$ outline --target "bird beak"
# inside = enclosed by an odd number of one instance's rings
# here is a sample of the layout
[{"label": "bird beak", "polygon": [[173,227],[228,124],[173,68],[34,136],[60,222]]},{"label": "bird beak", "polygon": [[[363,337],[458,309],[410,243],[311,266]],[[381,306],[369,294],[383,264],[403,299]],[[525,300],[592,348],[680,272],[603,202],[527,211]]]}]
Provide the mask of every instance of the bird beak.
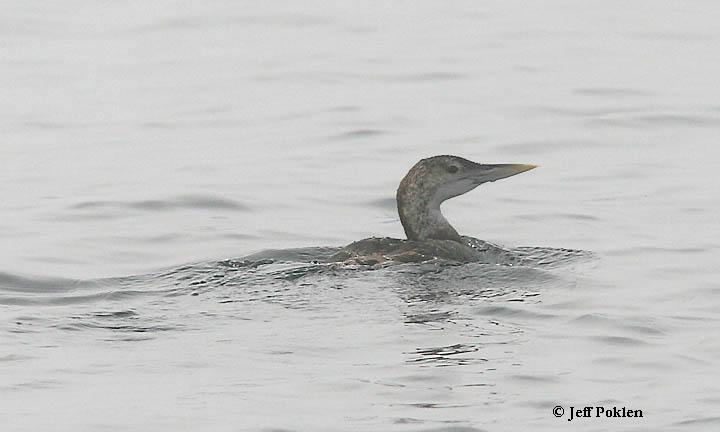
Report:
[{"label": "bird beak", "polygon": [[526,171],[528,171],[537,167],[537,165],[529,164],[479,164],[476,170],[473,170],[472,176],[475,182],[479,183],[491,182],[516,175]]}]

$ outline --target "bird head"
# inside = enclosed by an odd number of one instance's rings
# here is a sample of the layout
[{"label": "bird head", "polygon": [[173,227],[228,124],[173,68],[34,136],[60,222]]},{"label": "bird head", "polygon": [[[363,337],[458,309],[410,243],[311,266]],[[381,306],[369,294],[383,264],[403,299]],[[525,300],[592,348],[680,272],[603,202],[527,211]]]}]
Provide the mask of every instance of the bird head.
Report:
[{"label": "bird head", "polygon": [[483,183],[491,182],[512,176],[533,169],[537,165],[523,164],[481,164],[457,156],[443,155],[424,159],[418,162],[410,171],[406,177],[418,183],[422,183],[422,187],[427,194],[426,198],[431,206],[438,207],[443,201],[463,194],[472,190]]}]

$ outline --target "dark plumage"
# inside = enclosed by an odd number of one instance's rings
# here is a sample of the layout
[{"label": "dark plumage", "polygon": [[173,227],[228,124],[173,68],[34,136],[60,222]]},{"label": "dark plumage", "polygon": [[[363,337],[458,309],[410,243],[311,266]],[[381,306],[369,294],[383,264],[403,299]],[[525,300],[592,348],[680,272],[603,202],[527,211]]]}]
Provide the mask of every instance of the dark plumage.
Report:
[{"label": "dark plumage", "polygon": [[535,165],[508,164],[480,164],[457,156],[443,155],[423,159],[413,166],[400,183],[396,196],[399,216],[408,240],[385,238],[371,238],[352,243],[330,258],[331,261],[343,261],[361,264],[376,264],[386,262],[414,262],[435,259],[444,259],[464,262],[480,260],[477,243],[460,236],[441,213],[440,206],[445,200],[465,193],[484,183],[508,177],[535,168]]}]

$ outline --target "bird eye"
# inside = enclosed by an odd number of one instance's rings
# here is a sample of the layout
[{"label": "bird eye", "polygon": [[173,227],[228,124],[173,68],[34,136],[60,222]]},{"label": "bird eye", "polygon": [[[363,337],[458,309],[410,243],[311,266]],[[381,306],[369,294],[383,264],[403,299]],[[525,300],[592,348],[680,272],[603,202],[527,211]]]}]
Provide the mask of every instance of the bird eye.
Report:
[{"label": "bird eye", "polygon": [[451,165],[447,167],[447,171],[450,173],[455,173],[460,169],[455,165]]}]

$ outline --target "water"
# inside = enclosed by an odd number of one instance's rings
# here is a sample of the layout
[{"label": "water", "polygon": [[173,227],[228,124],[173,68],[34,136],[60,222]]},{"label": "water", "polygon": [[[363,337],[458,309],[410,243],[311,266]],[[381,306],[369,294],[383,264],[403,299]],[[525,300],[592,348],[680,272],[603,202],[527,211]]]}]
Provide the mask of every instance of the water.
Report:
[{"label": "water", "polygon": [[[718,5],[714,2],[556,2],[211,2],[16,2],[4,8],[0,49],[0,197],[0,390],[3,430],[328,430],[441,431],[516,430],[717,430],[720,286],[718,200],[720,106]],[[506,245],[584,250],[594,258],[557,260],[548,249],[534,249],[540,261],[526,265],[406,266],[376,271],[334,268],[308,262],[335,247],[370,235],[403,236],[392,200],[398,181],[418,158],[436,154],[456,154],[476,161],[541,164],[540,169],[479,188],[444,205],[445,214],[461,233]],[[643,418],[579,418],[567,423],[571,405],[641,408]],[[246,256],[266,250],[273,263],[244,261]],[[564,418],[552,416],[556,405],[565,407]]]}]

